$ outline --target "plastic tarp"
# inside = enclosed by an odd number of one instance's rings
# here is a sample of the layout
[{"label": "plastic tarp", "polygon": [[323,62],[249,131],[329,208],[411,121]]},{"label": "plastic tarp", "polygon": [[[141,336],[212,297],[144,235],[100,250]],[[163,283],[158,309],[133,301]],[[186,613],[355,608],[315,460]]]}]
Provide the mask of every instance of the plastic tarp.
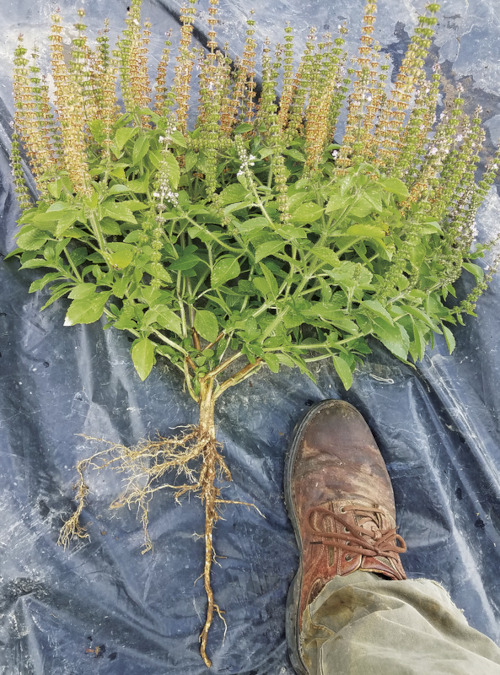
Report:
[{"label": "plastic tarp", "polygon": [[[120,487],[120,477],[112,474],[90,476],[91,495],[83,516],[91,537],[66,551],[56,545],[61,519],[70,513],[76,462],[93,448],[79,433],[134,445],[140,438],[196,420],[196,410],[177,375],[160,364],[144,384],[140,382],[129,359],[129,337],[120,331],[102,331],[100,324],[64,328],[65,302],[57,302],[40,314],[46,295],[26,293],[35,271],[19,272],[16,260],[0,264],[0,672],[5,674],[70,675],[154,675],[207,672],[198,654],[198,634],[204,618],[205,600],[201,575],[203,555],[203,511],[198,499],[178,505],[161,492],[152,504],[150,529],[155,551],[141,556],[142,529],[133,511],[107,509]],[[282,483],[285,456],[295,424],[312,403],[327,398],[346,398],[363,412],[379,442],[393,480],[401,532],[410,548],[403,561],[410,577],[429,577],[443,583],[472,625],[498,641],[500,637],[500,489],[499,474],[500,280],[498,276],[478,306],[478,317],[456,331],[457,348],[451,357],[440,337],[416,369],[404,365],[376,344],[347,395],[329,365],[317,366],[317,384],[286,368],[276,376],[264,371],[227,393],[217,408],[217,427],[234,480],[225,490],[225,497],[255,503],[266,518],[245,507],[228,506],[216,528],[215,544],[219,557],[213,573],[213,586],[228,625],[216,620],[208,641],[214,674],[291,674],[284,631],[287,589],[299,561],[294,537],[285,509]],[[495,0],[449,0],[444,3],[433,49],[449,84],[463,83],[468,106],[483,102],[489,142],[497,142],[500,130],[498,47],[500,26]],[[1,0],[0,13],[4,40],[0,50],[0,171],[1,253],[12,251],[18,213],[10,177],[8,157],[11,113],[11,57],[19,31],[27,41],[37,40],[43,56],[48,52],[47,34],[54,3],[43,0]],[[255,1],[257,36],[280,40],[284,21],[289,20],[303,42],[310,22],[332,32],[346,19],[354,46],[364,3],[315,0]],[[397,66],[423,3],[416,0],[381,0],[376,35]],[[85,7],[91,32],[109,15],[113,32],[122,29],[126,0],[59,0],[60,9],[70,26],[80,5]],[[222,1],[220,35],[236,53],[242,44],[250,3]],[[168,0],[144,0],[144,14],[153,21],[153,51],[159,51],[166,29],[177,26],[178,5]],[[500,202],[494,189],[479,214],[480,238],[499,229]],[[200,40],[206,32],[207,5],[202,3],[197,24]]]}]

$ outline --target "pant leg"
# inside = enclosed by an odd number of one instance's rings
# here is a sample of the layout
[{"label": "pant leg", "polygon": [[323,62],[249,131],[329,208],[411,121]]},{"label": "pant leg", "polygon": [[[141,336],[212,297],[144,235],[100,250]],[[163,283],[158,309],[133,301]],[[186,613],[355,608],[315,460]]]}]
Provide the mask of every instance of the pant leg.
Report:
[{"label": "pant leg", "polygon": [[330,581],[304,613],[301,637],[302,657],[311,675],[405,675],[409,674],[430,675],[500,675],[500,649],[493,641],[469,626],[462,612],[454,605],[446,591],[435,582],[428,580],[392,581],[373,573],[357,572]]}]

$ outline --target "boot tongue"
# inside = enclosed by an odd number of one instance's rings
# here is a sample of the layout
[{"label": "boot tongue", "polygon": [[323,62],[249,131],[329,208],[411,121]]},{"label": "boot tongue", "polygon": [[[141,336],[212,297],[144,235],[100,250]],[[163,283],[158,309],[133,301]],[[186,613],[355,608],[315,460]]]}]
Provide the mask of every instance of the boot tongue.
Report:
[{"label": "boot tongue", "polygon": [[382,518],[380,514],[375,513],[368,515],[364,512],[361,516],[357,516],[355,512],[354,515],[355,521],[358,526],[364,530],[366,530],[366,534],[372,539],[377,540],[382,537],[381,528],[382,530]]},{"label": "boot tongue", "polygon": [[[389,527],[388,519],[381,513],[376,511],[371,513],[364,512],[358,513],[354,510],[353,512],[354,520],[357,526],[366,532],[367,538],[372,541],[375,546],[382,537],[382,532]],[[389,566],[392,566],[389,558],[382,555],[376,555],[376,559]],[[359,535],[365,536],[364,532]]]}]

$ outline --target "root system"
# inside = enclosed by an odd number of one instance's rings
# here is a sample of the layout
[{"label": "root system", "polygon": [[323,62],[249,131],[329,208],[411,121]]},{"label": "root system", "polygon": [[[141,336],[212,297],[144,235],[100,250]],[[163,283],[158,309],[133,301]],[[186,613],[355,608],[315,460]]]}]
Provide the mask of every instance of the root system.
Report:
[{"label": "root system", "polygon": [[211,581],[211,570],[216,557],[213,541],[214,524],[220,519],[220,508],[222,504],[237,504],[256,507],[246,502],[221,499],[221,489],[216,483],[232,480],[230,472],[221,453],[221,444],[216,441],[214,433],[197,426],[188,426],[178,435],[167,438],[160,437],[155,440],[143,440],[133,448],[100,439],[85,437],[106,447],[77,463],[78,482],[76,486],[76,510],[65,522],[61,530],[58,543],[66,548],[73,538],[88,538],[89,534],[79,521],[90,490],[85,478],[89,469],[100,471],[110,468],[124,475],[124,488],[118,497],[111,503],[110,508],[136,507],[141,520],[144,533],[144,545],[142,553],[152,550],[153,546],[149,531],[149,505],[155,493],[166,489],[171,491],[177,502],[186,494],[193,494],[200,498],[205,510],[205,528],[204,535],[205,547],[204,564],[202,576],[207,600],[206,619],[200,635],[200,653],[208,668],[211,664],[206,652],[208,635],[215,612],[225,624],[223,613],[215,601]]}]

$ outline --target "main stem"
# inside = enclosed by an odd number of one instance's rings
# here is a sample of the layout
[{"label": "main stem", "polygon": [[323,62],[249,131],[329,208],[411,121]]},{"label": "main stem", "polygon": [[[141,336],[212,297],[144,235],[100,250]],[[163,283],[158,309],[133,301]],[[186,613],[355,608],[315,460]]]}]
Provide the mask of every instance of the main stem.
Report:
[{"label": "main stem", "polygon": [[215,485],[218,469],[224,473],[226,479],[230,480],[231,476],[222,457],[218,451],[215,432],[214,408],[215,400],[213,390],[213,378],[201,379],[201,385],[199,403],[199,423],[200,435],[204,438],[203,463],[200,474],[201,492],[201,500],[205,507],[205,553],[203,575],[204,584],[207,600],[207,606],[205,623],[200,635],[200,653],[207,667],[211,667],[211,662],[206,653],[207,639],[209,630],[213,621],[214,611],[222,618],[221,610],[215,602],[211,581],[211,572],[213,563],[215,559],[215,551],[213,545],[213,532],[215,523],[218,519],[217,504],[221,490]]},{"label": "main stem", "polygon": [[[249,363],[239,371],[214,389],[214,380],[222,369],[218,367],[200,379],[200,391],[198,399],[199,409],[199,438],[202,445],[202,463],[199,480],[202,502],[205,508],[205,552],[203,573],[204,587],[207,599],[207,605],[205,623],[200,634],[200,654],[207,667],[211,667],[211,662],[206,653],[208,635],[215,612],[224,623],[223,612],[215,602],[211,581],[212,566],[215,560],[215,550],[213,544],[213,533],[215,524],[219,518],[218,507],[223,504],[237,504],[249,507],[254,505],[246,502],[234,500],[226,500],[221,498],[221,490],[216,484],[217,478],[223,478],[227,481],[231,481],[231,474],[220,452],[216,439],[214,408],[216,399],[228,388],[237,384],[245,379],[262,366],[262,359],[258,359],[253,363]],[[229,364],[236,359],[232,357],[225,362]]]}]

